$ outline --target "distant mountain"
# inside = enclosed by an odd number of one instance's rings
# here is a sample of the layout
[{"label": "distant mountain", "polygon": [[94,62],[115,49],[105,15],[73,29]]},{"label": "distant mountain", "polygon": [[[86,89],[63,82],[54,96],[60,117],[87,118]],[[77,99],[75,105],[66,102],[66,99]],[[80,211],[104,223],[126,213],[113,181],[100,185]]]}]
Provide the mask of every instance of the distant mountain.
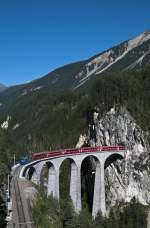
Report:
[{"label": "distant mountain", "polygon": [[68,90],[81,91],[87,91],[92,85],[96,78],[101,77],[101,74],[107,72],[119,71],[123,71],[133,69],[138,69],[142,68],[148,64],[150,64],[150,31],[147,31],[132,39],[124,42],[101,53],[87,60],[66,65],[57,69],[43,77],[28,83],[20,85],[10,87],[6,90],[2,85],[2,90],[5,90],[0,93],[0,101],[1,105],[0,112],[3,112],[3,110],[9,110],[12,105],[14,109],[16,104],[17,105],[27,102],[37,95],[47,94],[48,93],[54,96],[59,94],[60,92]]},{"label": "distant mountain", "polygon": [[6,88],[6,86],[0,83],[0,92],[4,91]]},{"label": "distant mountain", "polygon": [[138,36],[133,39],[124,42],[96,56],[95,56],[87,61],[87,62],[83,67],[81,71],[75,76],[77,80],[73,86],[76,89],[83,86],[87,81],[95,76],[99,75],[104,72],[113,71],[134,69],[141,68],[148,64],[150,64],[150,31],[147,31]]},{"label": "distant mountain", "polygon": [[73,63],[62,67],[57,69],[43,77],[26,84],[12,87],[5,91],[5,95],[9,94],[13,95],[14,94],[18,96],[23,97],[32,93],[39,91],[49,89],[52,93],[56,93],[68,89],[78,89],[84,87],[89,84],[88,81],[92,82],[92,80],[100,76],[100,74],[106,72],[110,71],[127,70],[137,68],[141,68],[150,63],[150,31],[147,31],[138,36],[133,39],[126,41],[99,54],[85,61]]}]

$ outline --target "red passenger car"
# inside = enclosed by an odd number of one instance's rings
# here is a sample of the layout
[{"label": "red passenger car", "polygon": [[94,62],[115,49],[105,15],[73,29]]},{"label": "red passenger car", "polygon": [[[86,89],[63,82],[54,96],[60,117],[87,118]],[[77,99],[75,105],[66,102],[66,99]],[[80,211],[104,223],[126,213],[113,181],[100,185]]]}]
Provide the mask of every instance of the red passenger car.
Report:
[{"label": "red passenger car", "polygon": [[56,151],[51,151],[36,153],[33,154],[31,159],[34,160],[38,160],[47,158],[63,156],[68,155],[78,154],[85,153],[101,152],[104,151],[123,151],[127,150],[127,147],[123,146],[100,146],[96,147],[88,147],[77,149],[76,148],[72,149],[64,149]]}]

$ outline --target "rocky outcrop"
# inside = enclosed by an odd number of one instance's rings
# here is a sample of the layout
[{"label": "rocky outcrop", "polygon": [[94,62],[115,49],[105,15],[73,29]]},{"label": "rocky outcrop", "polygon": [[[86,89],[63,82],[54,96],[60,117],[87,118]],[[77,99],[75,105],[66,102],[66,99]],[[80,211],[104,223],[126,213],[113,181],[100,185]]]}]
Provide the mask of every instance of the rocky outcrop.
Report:
[{"label": "rocky outcrop", "polygon": [[109,166],[105,171],[106,195],[107,205],[112,206],[121,201],[129,202],[135,196],[139,202],[145,205],[150,204],[150,149],[149,144],[147,139],[148,135],[147,133],[142,131],[142,129],[138,126],[133,118],[124,106],[119,108],[113,108],[103,116],[100,117],[99,111],[94,110],[88,122],[88,132],[87,137],[84,137],[89,143],[90,146],[113,145],[124,145],[128,147],[128,151],[124,160],[119,160]]}]

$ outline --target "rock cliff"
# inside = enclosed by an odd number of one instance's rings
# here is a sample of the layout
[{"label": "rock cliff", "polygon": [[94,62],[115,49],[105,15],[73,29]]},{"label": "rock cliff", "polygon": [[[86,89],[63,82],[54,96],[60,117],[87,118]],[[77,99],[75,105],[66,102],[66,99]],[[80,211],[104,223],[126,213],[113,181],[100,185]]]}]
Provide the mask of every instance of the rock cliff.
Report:
[{"label": "rock cliff", "polygon": [[144,132],[136,123],[134,119],[126,109],[124,106],[119,108],[113,108],[103,116],[100,116],[99,111],[93,110],[88,117],[88,133],[85,138],[85,136],[81,136],[78,145],[78,147],[88,142],[89,146],[114,145],[124,145],[128,147],[128,150],[124,160],[118,160],[113,163],[105,170],[106,196],[107,206],[112,206],[121,201],[129,202],[135,196],[139,202],[145,205],[150,204],[150,149],[148,141],[148,133]]}]

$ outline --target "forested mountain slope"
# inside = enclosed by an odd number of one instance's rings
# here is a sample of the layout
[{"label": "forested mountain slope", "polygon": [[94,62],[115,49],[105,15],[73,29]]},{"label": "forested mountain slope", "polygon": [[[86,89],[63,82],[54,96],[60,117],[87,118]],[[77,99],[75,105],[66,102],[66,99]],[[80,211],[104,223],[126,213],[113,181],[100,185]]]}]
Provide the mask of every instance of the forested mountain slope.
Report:
[{"label": "forested mountain slope", "polygon": [[137,122],[142,128],[144,130],[148,132],[150,127],[150,122],[149,118],[150,112],[150,102],[149,104],[150,96],[150,67],[145,68],[147,69],[113,73],[102,74],[95,82],[90,92],[78,93],[74,91],[63,92],[52,97],[50,90],[45,93],[36,93],[33,95],[28,97],[28,99],[23,102],[17,102],[13,104],[4,112],[1,111],[1,129],[5,130],[9,130],[12,132],[14,140],[18,145],[22,147],[22,153],[26,152],[34,148],[37,151],[50,148],[52,149],[68,147],[72,147],[76,145],[80,134],[86,131],[88,116],[91,110],[98,108],[101,115],[102,115],[108,111],[113,107],[122,105],[126,107]]},{"label": "forested mountain slope", "polygon": [[57,95],[63,91],[70,90],[75,90],[76,92],[87,91],[90,89],[96,79],[101,77],[102,73],[107,72],[113,72],[129,70],[136,69],[140,69],[144,67],[150,63],[150,31],[147,31],[132,39],[124,42],[84,61],[73,63],[59,68],[49,73],[45,76],[38,79],[25,84],[10,87],[0,94],[1,111],[10,109],[14,106],[19,103],[24,103],[28,102],[33,95],[33,97],[39,94],[43,94],[48,93],[53,95],[53,96]]}]

